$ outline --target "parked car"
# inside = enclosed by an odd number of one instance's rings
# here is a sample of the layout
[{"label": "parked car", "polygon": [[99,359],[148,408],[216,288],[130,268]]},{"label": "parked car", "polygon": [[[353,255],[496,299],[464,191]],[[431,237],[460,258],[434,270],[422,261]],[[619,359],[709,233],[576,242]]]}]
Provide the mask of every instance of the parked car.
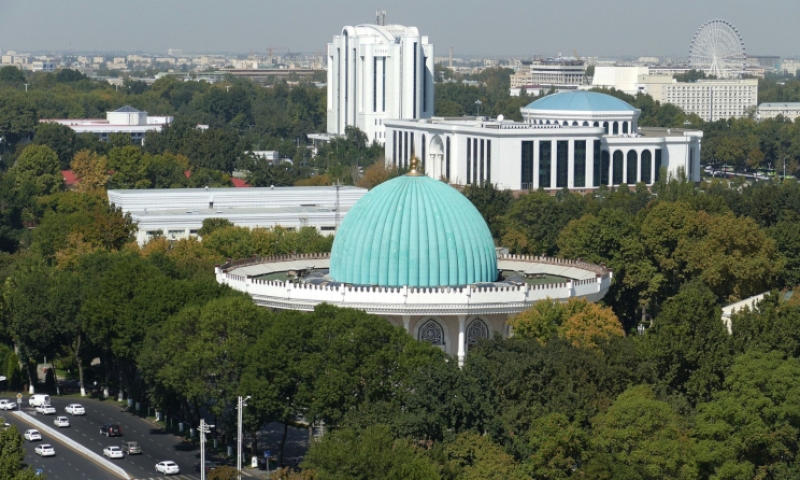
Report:
[{"label": "parked car", "polygon": [[45,394],[33,394],[29,399],[29,406],[34,407],[45,405],[50,405],[50,396]]},{"label": "parked car", "polygon": [[36,411],[46,415],[53,414],[57,413],[56,412],[56,408],[48,404],[45,405],[37,406]]},{"label": "parked car", "polygon": [[69,427],[70,425],[69,419],[65,416],[58,416],[54,421],[54,425],[60,428],[63,427]]},{"label": "parked car", "polygon": [[[218,463],[213,461],[205,461],[205,471],[208,472],[217,468],[218,468]],[[194,469],[197,473],[198,472],[202,469],[200,463],[198,463],[194,465]]]},{"label": "parked car", "polygon": [[0,410],[12,410],[16,408],[16,404],[13,400],[3,399],[1,400],[0,401]]},{"label": "parked car", "polygon": [[55,454],[54,448],[49,444],[40,444],[35,447],[35,453],[36,453],[43,457],[46,456],[54,456]]},{"label": "parked car", "polygon": [[70,414],[73,415],[85,415],[85,410],[83,406],[79,404],[71,404],[66,407],[65,408],[65,412]]},{"label": "parked car", "polygon": [[179,466],[173,461],[162,461],[156,464],[156,471],[163,474],[167,475],[172,474],[176,474],[180,473]]},{"label": "parked car", "polygon": [[109,437],[116,436],[121,436],[122,432],[119,424],[113,423],[105,423],[100,428],[100,433],[105,435]]},{"label": "parked car", "polygon": [[142,452],[141,448],[138,442],[132,441],[123,442],[121,446],[122,451],[130,455],[137,454],[141,454]]},{"label": "parked car", "polygon": [[25,439],[29,441],[33,441],[42,440],[41,434],[40,434],[38,430],[34,429],[29,429],[25,431],[24,435],[23,435]]},{"label": "parked car", "polygon": [[103,455],[109,458],[123,458],[124,454],[121,448],[116,446],[108,446],[103,451]]}]

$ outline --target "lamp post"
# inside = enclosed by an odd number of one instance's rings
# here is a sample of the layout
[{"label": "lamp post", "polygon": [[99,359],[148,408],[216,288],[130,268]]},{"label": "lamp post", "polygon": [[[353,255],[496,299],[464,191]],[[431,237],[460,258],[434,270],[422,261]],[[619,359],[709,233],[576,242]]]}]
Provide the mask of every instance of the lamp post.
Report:
[{"label": "lamp post", "polygon": [[241,480],[242,458],[242,435],[243,413],[243,409],[246,405],[247,400],[248,400],[252,397],[247,395],[246,399],[239,395],[237,408],[238,412],[238,420],[237,443],[237,476],[238,480]]},{"label": "lamp post", "polygon": [[205,423],[204,419],[201,418],[199,429],[200,437],[200,470],[201,480],[205,480],[205,475],[206,471],[205,464],[205,434],[210,433],[210,429],[214,427],[214,425],[210,425]]}]

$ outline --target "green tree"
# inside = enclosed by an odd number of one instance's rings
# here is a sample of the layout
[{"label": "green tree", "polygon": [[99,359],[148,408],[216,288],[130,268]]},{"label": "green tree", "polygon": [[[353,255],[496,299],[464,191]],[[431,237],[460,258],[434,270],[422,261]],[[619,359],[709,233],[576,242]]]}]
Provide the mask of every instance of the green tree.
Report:
[{"label": "green tree", "polygon": [[32,469],[24,464],[25,453],[24,440],[22,436],[14,425],[8,428],[0,429],[0,480],[32,480],[44,478],[36,475]]},{"label": "green tree", "polygon": [[27,98],[20,93],[15,93],[10,92],[0,97],[0,134],[3,138],[4,150],[6,144],[14,146],[23,138],[33,133],[38,123],[38,113]]},{"label": "green tree", "polygon": [[60,169],[65,170],[70,169],[70,164],[76,151],[76,135],[74,131],[67,126],[55,123],[44,122],[39,124],[36,128],[34,136],[33,143],[39,145],[46,145],[56,152],[60,165]]},{"label": "green tree", "polygon": [[448,461],[447,467],[452,473],[452,477],[461,480],[511,480],[524,477],[517,474],[517,466],[513,457],[505,452],[501,446],[496,444],[486,435],[479,435],[473,432],[465,432],[458,435],[451,441],[447,442],[444,446],[444,453]]},{"label": "green tree", "polygon": [[583,473],[589,478],[672,479],[697,479],[698,475],[695,445],[680,417],[666,402],[657,400],[650,387],[642,385],[629,389],[618,397],[608,411],[592,419],[591,455]]},{"label": "green tree", "polygon": [[24,74],[21,70],[14,66],[4,66],[0,71],[0,82],[7,83],[22,84],[26,82],[26,79]]},{"label": "green tree", "polygon": [[531,478],[538,480],[545,480],[570,478],[581,463],[583,456],[588,444],[589,436],[576,422],[570,422],[565,415],[558,413],[553,413],[536,420],[527,434],[528,449],[532,452],[528,458],[524,460],[521,469]]},{"label": "green tree", "polygon": [[33,185],[38,193],[43,195],[54,193],[62,189],[63,185],[63,178],[61,174],[59,160],[57,154],[50,148],[44,145],[29,145],[23,151],[10,171],[15,177],[18,184],[29,183]]},{"label": "green tree", "polygon": [[753,351],[736,358],[723,388],[715,393],[713,400],[700,405],[697,419],[696,434],[700,443],[700,459],[707,474],[714,474],[714,478],[789,478],[787,471],[795,471],[798,452],[797,438],[800,433],[800,366],[795,358],[787,358],[780,352],[765,353]]},{"label": "green tree", "polygon": [[438,480],[440,477],[434,464],[419,452],[407,440],[397,440],[392,437],[388,425],[375,425],[360,431],[350,428],[334,431],[324,437],[322,441],[314,444],[308,452],[303,463],[304,469],[313,469],[317,480]]},{"label": "green tree", "polygon": [[198,235],[205,237],[209,235],[220,228],[224,228],[233,227],[233,223],[228,220],[224,218],[208,218],[203,220],[201,229],[198,230]]}]

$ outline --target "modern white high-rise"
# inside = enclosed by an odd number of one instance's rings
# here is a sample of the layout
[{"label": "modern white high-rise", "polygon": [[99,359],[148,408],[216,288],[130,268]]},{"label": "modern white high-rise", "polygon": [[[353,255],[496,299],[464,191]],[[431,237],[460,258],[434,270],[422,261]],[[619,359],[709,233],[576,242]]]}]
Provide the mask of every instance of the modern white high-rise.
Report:
[{"label": "modern white high-rise", "polygon": [[366,133],[369,141],[385,142],[384,119],[422,119],[431,117],[434,109],[434,46],[428,43],[428,37],[420,35],[417,28],[397,25],[377,25],[344,26],[340,35],[334,36],[333,42],[328,44],[328,58],[327,133],[335,135],[344,135],[346,126],[355,126]]}]

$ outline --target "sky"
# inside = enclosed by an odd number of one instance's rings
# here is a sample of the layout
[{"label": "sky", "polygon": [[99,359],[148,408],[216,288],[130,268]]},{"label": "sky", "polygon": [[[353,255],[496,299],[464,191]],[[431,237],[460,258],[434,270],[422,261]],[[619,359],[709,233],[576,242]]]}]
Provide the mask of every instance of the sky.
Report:
[{"label": "sky", "polygon": [[408,0],[378,3],[374,1],[288,0],[278,2],[271,0],[0,0],[0,49],[21,52],[49,51],[166,53],[169,48],[181,49],[186,53],[266,53],[270,45],[278,51],[324,52],[326,43],[346,25],[374,23],[376,9],[387,10],[387,23],[415,26],[435,45],[436,56],[446,56],[451,44],[455,55],[500,56],[571,55],[574,49],[581,56],[611,57],[630,56],[686,56],[694,33],[709,20],[721,17],[737,27],[750,54],[790,56],[800,55],[800,45],[796,40],[799,0],[667,0]]}]

